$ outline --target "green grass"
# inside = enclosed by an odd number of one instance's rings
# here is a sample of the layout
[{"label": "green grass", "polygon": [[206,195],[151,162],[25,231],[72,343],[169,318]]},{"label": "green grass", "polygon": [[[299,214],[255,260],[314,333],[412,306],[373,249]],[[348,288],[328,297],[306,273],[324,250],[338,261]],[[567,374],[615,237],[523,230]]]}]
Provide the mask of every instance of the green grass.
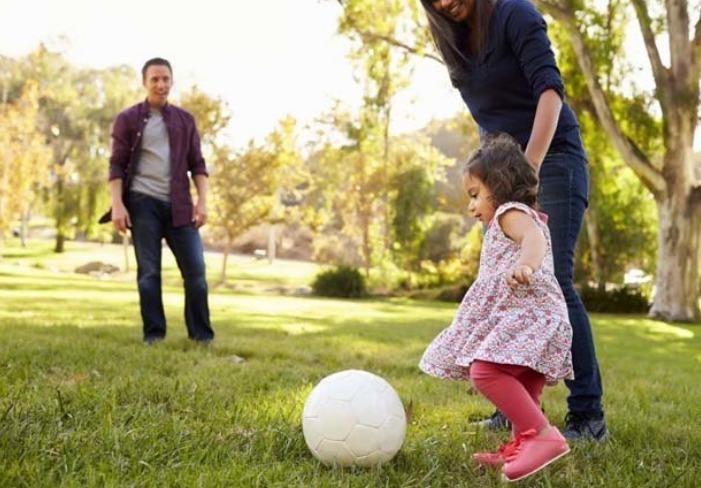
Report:
[{"label": "green grass", "polygon": [[[460,383],[436,380],[420,373],[415,365],[426,345],[452,318],[455,305],[395,299],[348,301],[243,293],[224,287],[212,286],[211,311],[217,338],[214,348],[200,348],[187,340],[181,315],[182,298],[175,271],[169,263],[166,297],[170,332],[165,342],[152,347],[142,345],[133,272],[102,280],[62,271],[112,253],[120,259],[121,248],[106,250],[70,242],[68,254],[58,258],[35,242],[28,250],[6,248],[0,267],[0,484],[4,487],[85,486],[192,487],[409,487],[502,486],[495,473],[478,469],[469,461],[472,451],[494,448],[505,436],[475,432],[467,420],[491,412],[491,406]],[[529,487],[701,487],[701,449],[699,367],[701,360],[701,327],[670,325],[639,317],[593,316],[596,339],[606,389],[605,404],[613,439],[604,445],[578,444],[571,455],[519,485]],[[351,368],[368,370],[384,377],[395,387],[411,414],[404,447],[393,461],[379,469],[329,469],[314,460],[305,446],[300,421],[304,400],[318,380],[333,372]],[[279,262],[273,266],[241,258],[232,265],[231,278],[272,285],[301,286],[316,272],[312,265]],[[565,411],[565,386],[547,389],[544,404],[549,417],[559,426]]]}]

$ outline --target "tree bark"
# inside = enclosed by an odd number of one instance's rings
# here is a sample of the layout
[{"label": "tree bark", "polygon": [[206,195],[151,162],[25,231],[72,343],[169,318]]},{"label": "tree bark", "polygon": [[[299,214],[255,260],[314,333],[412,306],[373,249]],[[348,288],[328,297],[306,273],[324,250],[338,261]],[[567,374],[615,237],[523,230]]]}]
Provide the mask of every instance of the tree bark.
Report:
[{"label": "tree bark", "polygon": [[654,318],[676,322],[698,322],[701,318],[699,307],[699,264],[701,257],[701,206],[697,198],[677,199],[670,198],[658,203],[658,207],[660,227],[658,236],[659,246],[654,300],[649,315]]}]

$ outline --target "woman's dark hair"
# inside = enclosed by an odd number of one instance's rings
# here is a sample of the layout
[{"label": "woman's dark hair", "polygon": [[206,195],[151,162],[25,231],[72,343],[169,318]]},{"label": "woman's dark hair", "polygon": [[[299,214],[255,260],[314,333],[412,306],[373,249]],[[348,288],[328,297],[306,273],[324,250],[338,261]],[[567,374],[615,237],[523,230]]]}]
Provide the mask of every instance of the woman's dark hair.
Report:
[{"label": "woman's dark hair", "polygon": [[142,68],[142,79],[145,80],[146,74],[148,67],[153,66],[166,66],[169,70],[172,78],[173,72],[172,67],[168,60],[161,58],[156,57],[146,61]]},{"label": "woman's dark hair", "polygon": [[535,170],[530,164],[517,141],[507,134],[501,133],[488,136],[478,149],[473,152],[464,166],[463,177],[473,176],[479,179],[490,190],[493,203],[495,209],[507,202],[519,202],[535,208],[538,194],[538,178]]},{"label": "woman's dark hair", "polygon": [[[465,67],[469,50],[469,28],[466,22],[456,22],[441,15],[433,6],[433,0],[421,0],[427,16],[430,30],[433,40],[447,67],[452,84],[456,87],[466,79]],[[490,16],[493,9],[495,0],[474,0],[475,13],[477,17],[477,25],[478,49],[476,53],[471,53],[479,59],[483,58],[486,49]]]}]

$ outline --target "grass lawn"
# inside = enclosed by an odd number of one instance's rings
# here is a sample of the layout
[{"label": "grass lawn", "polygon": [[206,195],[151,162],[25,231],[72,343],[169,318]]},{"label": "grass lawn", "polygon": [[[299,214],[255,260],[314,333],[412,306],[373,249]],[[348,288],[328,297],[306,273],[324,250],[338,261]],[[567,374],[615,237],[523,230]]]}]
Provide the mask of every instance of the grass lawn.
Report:
[{"label": "grass lawn", "polygon": [[[59,257],[50,254],[50,243],[33,244],[26,250],[8,246],[0,266],[0,485],[4,487],[78,486],[195,487],[502,487],[497,474],[477,468],[470,460],[472,451],[490,449],[506,439],[504,434],[479,433],[467,421],[492,411],[488,403],[459,383],[436,380],[420,373],[416,365],[425,346],[451,319],[456,305],[395,299],[348,301],[248,293],[241,283],[294,287],[307,285],[317,268],[308,264],[233,259],[230,277],[237,287],[212,286],[210,307],[217,338],[214,348],[199,347],[187,341],[182,316],[182,295],[172,263],[167,263],[165,298],[169,322],[168,339],[154,346],[143,346],[133,271],[105,280],[69,272],[77,265],[97,259],[122,265],[121,247],[68,244],[69,252]],[[612,439],[604,445],[578,444],[570,456],[518,485],[529,487],[701,487],[701,390],[698,386],[701,358],[701,327],[670,325],[640,317],[592,316],[606,392],[605,403]],[[318,463],[307,450],[301,431],[301,413],[306,396],[321,377],[345,369],[364,369],[386,378],[396,389],[410,413],[406,442],[394,461],[378,469],[329,469]],[[544,406],[552,422],[562,426],[567,388],[561,385],[546,391]],[[219,276],[218,256],[207,256],[211,275]]]}]

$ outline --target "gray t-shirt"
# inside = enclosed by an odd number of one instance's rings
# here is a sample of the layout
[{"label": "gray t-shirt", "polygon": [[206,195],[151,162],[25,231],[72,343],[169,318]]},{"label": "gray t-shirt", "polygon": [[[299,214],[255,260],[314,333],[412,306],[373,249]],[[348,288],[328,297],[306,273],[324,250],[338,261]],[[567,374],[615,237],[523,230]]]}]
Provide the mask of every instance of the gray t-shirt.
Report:
[{"label": "gray t-shirt", "polygon": [[167,130],[160,111],[152,111],[145,127],[141,143],[140,156],[130,190],[150,196],[163,201],[170,201],[171,164],[169,140]]}]

